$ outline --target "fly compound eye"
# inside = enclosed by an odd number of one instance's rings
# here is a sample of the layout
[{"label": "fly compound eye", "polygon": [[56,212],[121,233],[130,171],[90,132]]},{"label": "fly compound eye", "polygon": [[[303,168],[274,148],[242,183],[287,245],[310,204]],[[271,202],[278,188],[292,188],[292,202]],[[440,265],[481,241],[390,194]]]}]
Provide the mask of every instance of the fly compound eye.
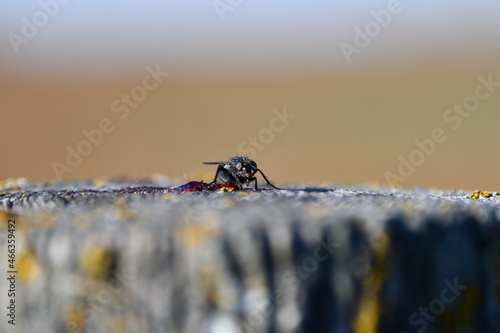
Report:
[{"label": "fly compound eye", "polygon": [[236,165],[236,168],[239,172],[242,168],[242,163],[241,162]]},{"label": "fly compound eye", "polygon": [[254,171],[255,169],[250,165],[246,165],[244,169],[247,175],[253,175],[255,171]]}]

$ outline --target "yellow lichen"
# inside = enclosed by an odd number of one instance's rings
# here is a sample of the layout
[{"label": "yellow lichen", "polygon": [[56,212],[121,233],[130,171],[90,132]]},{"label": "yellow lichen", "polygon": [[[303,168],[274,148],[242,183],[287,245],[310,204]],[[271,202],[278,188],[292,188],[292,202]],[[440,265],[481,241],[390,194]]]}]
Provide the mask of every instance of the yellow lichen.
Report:
[{"label": "yellow lichen", "polygon": [[19,280],[20,282],[25,284],[34,281],[39,274],[40,268],[37,260],[33,253],[30,249],[26,249],[20,253],[16,261]]},{"label": "yellow lichen", "polygon": [[172,198],[172,194],[170,193],[166,193],[161,196],[161,200],[170,200],[168,199]]},{"label": "yellow lichen", "polygon": [[84,312],[80,310],[75,306],[72,306],[67,309],[64,319],[65,321],[65,330],[66,332],[77,333],[83,332],[85,328],[85,317]]},{"label": "yellow lichen", "polygon": [[210,229],[203,225],[199,224],[189,224],[183,225],[180,229],[180,238],[183,243],[188,246],[197,246],[201,243],[206,239],[212,236],[216,233],[213,229]]},{"label": "yellow lichen", "polygon": [[446,305],[445,310],[437,318],[437,324],[441,331],[448,331],[453,332],[458,331],[463,327],[468,327],[477,319],[476,316],[480,302],[481,292],[476,286],[467,285],[467,289],[463,290],[452,303]]},{"label": "yellow lichen", "polygon": [[486,198],[491,197],[492,195],[491,193],[486,191],[482,191],[481,193],[481,197],[482,196]]},{"label": "yellow lichen", "polygon": [[114,252],[108,248],[100,246],[88,246],[82,253],[80,259],[80,268],[86,276],[98,279],[106,279],[110,275],[110,271],[116,259],[116,256]]},{"label": "yellow lichen", "polygon": [[111,333],[122,333],[127,331],[127,323],[126,320],[128,319],[121,316],[113,316],[108,319],[107,324],[108,329],[107,331]]},{"label": "yellow lichen", "polygon": [[5,229],[9,228],[7,224],[12,224],[14,227],[14,229],[9,229],[16,234],[16,237],[22,233],[31,231],[32,227],[32,218],[28,218],[19,216],[11,213],[0,212],[0,221],[5,221],[5,223],[0,223],[0,228]]},{"label": "yellow lichen", "polygon": [[38,225],[42,227],[43,228],[49,228],[53,226],[55,219],[56,218],[54,214],[47,213],[43,213],[33,218],[33,223]]},{"label": "yellow lichen", "polygon": [[[0,211],[0,221],[7,221],[13,219],[13,216],[10,214],[6,212]],[[0,223],[0,229],[7,229],[7,223]]]},{"label": "yellow lichen", "polygon": [[217,285],[216,281],[218,277],[218,273],[214,267],[204,266],[198,269],[198,276],[200,276],[201,289],[205,292],[206,299],[211,303],[218,304],[220,299],[220,295],[217,289],[216,285]]},{"label": "yellow lichen", "polygon": [[477,190],[472,193],[473,194],[468,195],[469,198],[477,200],[478,199],[481,197],[488,198],[492,196],[492,193],[485,191],[481,191]]},{"label": "yellow lichen", "polygon": [[129,220],[132,216],[131,211],[130,213],[130,208],[129,206],[124,204],[119,204],[121,205],[116,205],[115,210],[115,217],[119,220]]},{"label": "yellow lichen", "polygon": [[473,194],[468,195],[469,198],[474,199],[476,200],[480,198],[480,191],[477,190],[472,193]]},{"label": "yellow lichen", "polygon": [[353,330],[357,333],[373,333],[377,332],[377,326],[382,310],[379,303],[378,296],[380,289],[382,285],[385,267],[385,259],[388,248],[388,239],[386,235],[383,235],[374,245],[373,251],[374,253],[374,261],[372,269],[365,277],[363,281],[363,294],[359,303],[358,310],[353,322]]},{"label": "yellow lichen", "polygon": [[97,186],[101,186],[106,184],[109,181],[105,178],[94,178],[92,181],[93,185]]}]

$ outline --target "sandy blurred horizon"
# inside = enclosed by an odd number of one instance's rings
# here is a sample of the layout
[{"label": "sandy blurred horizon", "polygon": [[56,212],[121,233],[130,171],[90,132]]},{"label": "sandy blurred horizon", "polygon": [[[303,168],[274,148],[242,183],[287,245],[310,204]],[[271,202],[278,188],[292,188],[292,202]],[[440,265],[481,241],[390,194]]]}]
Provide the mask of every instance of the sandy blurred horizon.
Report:
[{"label": "sandy blurred horizon", "polygon": [[[343,183],[377,182],[384,184],[395,175],[399,185],[500,191],[500,180],[496,177],[500,168],[498,126],[500,122],[500,86],[483,87],[485,79],[500,83],[500,48],[492,36],[500,35],[500,26],[484,20],[485,34],[465,19],[461,31],[453,32],[449,27],[430,31],[429,26],[415,27],[422,12],[402,11],[348,63],[343,58],[339,45],[341,41],[353,43],[354,29],[373,21],[370,10],[383,10],[388,3],[380,1],[344,11],[352,21],[343,29],[333,30],[322,8],[311,8],[294,24],[292,8],[285,11],[291,21],[281,22],[266,16],[263,26],[275,24],[268,32],[253,22],[257,4],[243,3],[221,23],[211,6],[197,8],[196,15],[201,21],[191,24],[173,19],[160,30],[171,44],[162,43],[163,37],[147,35],[150,42],[140,40],[149,24],[158,24],[153,8],[137,14],[127,12],[128,18],[136,18],[127,29],[112,24],[95,42],[83,26],[69,44],[63,43],[74,28],[70,17],[86,11],[69,3],[39,33],[15,55],[6,37],[1,42],[0,77],[1,155],[0,179],[27,177],[36,181],[90,177],[160,173],[183,180],[214,169],[202,163],[249,152],[269,178],[275,182],[312,183],[328,182]],[[34,5],[0,25],[0,35],[19,29],[19,16],[29,17],[38,8]],[[429,143],[435,129],[441,129],[442,142]],[[442,43],[421,36],[443,33]],[[468,104],[471,111],[453,111],[456,104]],[[99,16],[90,31],[94,32],[105,21]],[[147,21],[146,27],[132,35],[134,25],[140,26]],[[139,44],[129,46],[129,51],[123,48],[128,39]],[[486,17],[479,10],[468,19]],[[398,30],[412,33],[402,40]],[[414,50],[426,46],[428,50],[417,55]],[[331,11],[331,18],[339,18],[342,13]],[[293,2],[293,10],[299,10],[301,4]],[[195,14],[186,7],[182,13]],[[232,35],[225,35],[233,27]],[[451,17],[459,20],[458,13]]]}]

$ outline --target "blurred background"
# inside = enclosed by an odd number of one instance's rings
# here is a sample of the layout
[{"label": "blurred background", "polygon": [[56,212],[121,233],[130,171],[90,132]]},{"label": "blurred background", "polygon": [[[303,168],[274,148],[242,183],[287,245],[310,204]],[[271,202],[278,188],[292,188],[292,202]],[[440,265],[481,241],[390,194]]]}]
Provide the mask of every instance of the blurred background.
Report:
[{"label": "blurred background", "polygon": [[[229,1],[67,1],[47,0],[15,2],[0,0],[0,179],[27,177],[36,181],[107,176],[162,174],[182,180],[199,178],[202,172],[214,173],[214,167],[200,164],[204,161],[218,161],[240,153],[254,158],[270,180],[277,183],[372,182],[397,185],[490,190],[500,190],[499,160],[500,83],[500,2],[490,1],[355,1]],[[441,128],[440,143],[433,140],[433,130]]]}]

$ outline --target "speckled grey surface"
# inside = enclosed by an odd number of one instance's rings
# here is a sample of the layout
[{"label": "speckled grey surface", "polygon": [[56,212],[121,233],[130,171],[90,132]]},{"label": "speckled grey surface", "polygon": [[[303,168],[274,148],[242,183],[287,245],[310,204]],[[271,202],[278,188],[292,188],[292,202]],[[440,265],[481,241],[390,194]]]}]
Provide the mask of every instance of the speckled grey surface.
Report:
[{"label": "speckled grey surface", "polygon": [[[500,200],[495,193],[489,198],[470,199],[467,192],[423,189],[394,189],[378,187],[333,185],[315,189],[297,185],[282,190],[270,190],[179,194],[171,187],[179,184],[163,176],[136,180],[84,180],[46,184],[15,182],[0,189],[0,207],[3,233],[6,219],[16,219],[17,261],[19,265],[16,326],[8,325],[3,305],[0,332],[373,332],[500,332]],[[6,237],[0,237],[0,254],[5,255]],[[0,286],[0,300],[7,300],[5,286]]]}]

